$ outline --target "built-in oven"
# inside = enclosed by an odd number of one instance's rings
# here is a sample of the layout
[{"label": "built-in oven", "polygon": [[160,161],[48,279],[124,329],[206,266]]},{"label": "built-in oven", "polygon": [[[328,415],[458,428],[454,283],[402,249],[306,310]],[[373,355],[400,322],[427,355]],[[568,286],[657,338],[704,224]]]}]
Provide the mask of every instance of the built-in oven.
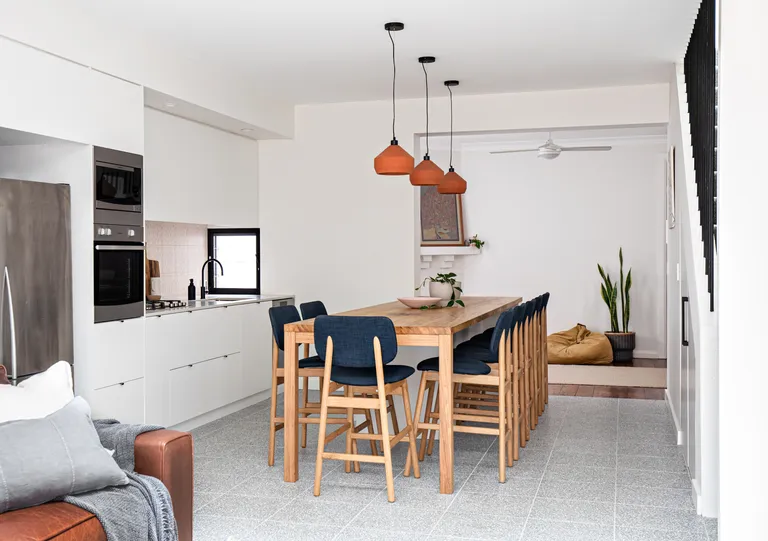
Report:
[{"label": "built-in oven", "polygon": [[130,225],[141,226],[143,222],[142,208],[143,156],[99,147],[94,147],[94,179],[95,211],[94,215],[96,223]]},{"label": "built-in oven", "polygon": [[96,323],[142,317],[144,313],[145,297],[145,249],[143,241],[143,227],[109,224],[95,224],[94,259],[94,314]]}]

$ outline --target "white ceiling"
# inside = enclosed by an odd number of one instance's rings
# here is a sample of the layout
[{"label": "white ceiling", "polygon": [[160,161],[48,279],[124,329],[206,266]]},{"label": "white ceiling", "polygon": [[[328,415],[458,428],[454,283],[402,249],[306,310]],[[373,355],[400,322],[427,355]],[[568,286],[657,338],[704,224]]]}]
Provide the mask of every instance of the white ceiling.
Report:
[{"label": "white ceiling", "polygon": [[398,49],[398,98],[423,96],[423,76],[416,57],[431,54],[439,59],[429,68],[435,93],[446,92],[440,83],[449,77],[461,80],[457,94],[479,94],[667,82],[669,64],[681,59],[701,0],[390,0],[384,1],[358,0],[220,0],[216,2],[165,0],[69,0],[87,7],[89,15],[100,18],[128,40],[136,30],[152,39],[236,73],[271,97],[295,104],[385,99],[390,96],[391,48],[383,23],[393,20],[405,22],[405,31],[394,34]]}]

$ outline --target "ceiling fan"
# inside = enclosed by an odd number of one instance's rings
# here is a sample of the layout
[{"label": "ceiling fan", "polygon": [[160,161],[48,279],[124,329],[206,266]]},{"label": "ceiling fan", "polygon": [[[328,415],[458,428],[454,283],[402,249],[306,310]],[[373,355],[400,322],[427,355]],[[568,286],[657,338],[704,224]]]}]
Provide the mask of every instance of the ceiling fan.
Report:
[{"label": "ceiling fan", "polygon": [[545,144],[536,148],[511,150],[491,151],[490,154],[520,153],[525,152],[537,152],[539,158],[550,160],[557,158],[562,152],[569,151],[575,151],[579,152],[590,151],[609,151],[613,148],[610,146],[587,146],[565,147],[555,144],[552,139],[550,134]]}]

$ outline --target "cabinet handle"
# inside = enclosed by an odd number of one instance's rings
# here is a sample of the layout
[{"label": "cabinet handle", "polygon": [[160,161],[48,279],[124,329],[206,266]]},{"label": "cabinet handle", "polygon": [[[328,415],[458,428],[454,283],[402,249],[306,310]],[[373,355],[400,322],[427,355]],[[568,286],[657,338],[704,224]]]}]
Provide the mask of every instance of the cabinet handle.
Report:
[{"label": "cabinet handle", "polygon": [[686,320],[686,305],[689,301],[689,297],[683,295],[682,299],[681,308],[682,313],[681,320],[682,327],[681,331],[682,343],[683,346],[689,346],[689,342],[686,335],[686,327],[687,329]]},{"label": "cabinet handle", "polygon": [[119,383],[120,386],[124,386],[125,384],[125,382],[123,382]]},{"label": "cabinet handle", "polygon": [[188,367],[191,368],[193,367],[193,364],[189,364]]}]

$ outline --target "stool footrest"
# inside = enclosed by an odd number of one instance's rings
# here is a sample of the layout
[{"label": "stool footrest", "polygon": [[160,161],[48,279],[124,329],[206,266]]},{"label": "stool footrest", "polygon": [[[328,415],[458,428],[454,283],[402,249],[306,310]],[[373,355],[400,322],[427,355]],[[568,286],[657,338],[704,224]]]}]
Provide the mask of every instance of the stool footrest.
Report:
[{"label": "stool footrest", "polygon": [[346,461],[378,463],[383,464],[385,461],[385,457],[381,456],[364,455],[341,453],[334,453],[324,452],[322,454],[322,458],[327,459],[342,460]]}]

